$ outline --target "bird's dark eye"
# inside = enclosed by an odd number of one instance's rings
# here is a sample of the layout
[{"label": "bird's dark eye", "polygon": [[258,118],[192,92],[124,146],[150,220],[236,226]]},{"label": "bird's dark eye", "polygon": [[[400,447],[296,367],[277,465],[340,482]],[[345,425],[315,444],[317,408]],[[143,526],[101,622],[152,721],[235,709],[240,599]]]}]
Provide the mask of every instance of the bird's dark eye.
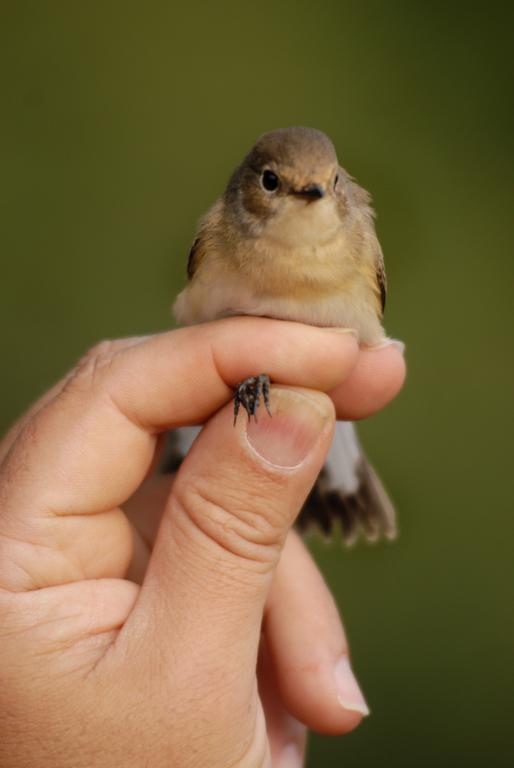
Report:
[{"label": "bird's dark eye", "polygon": [[336,189],[339,180],[339,176],[337,173],[334,180],[334,189]]},{"label": "bird's dark eye", "polygon": [[270,170],[264,170],[262,174],[261,181],[263,186],[265,190],[272,192],[276,190],[279,185],[279,181],[278,177],[275,173]]}]

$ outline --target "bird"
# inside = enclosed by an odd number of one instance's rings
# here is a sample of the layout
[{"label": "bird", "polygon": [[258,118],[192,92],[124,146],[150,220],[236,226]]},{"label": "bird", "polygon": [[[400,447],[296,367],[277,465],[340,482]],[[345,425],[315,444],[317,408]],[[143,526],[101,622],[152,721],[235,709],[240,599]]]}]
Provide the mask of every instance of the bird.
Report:
[{"label": "bird", "polygon": [[[375,230],[371,197],[339,163],[334,144],[324,132],[314,128],[297,126],[270,131],[260,137],[232,174],[224,192],[200,221],[187,262],[187,283],[172,307],[179,324],[191,325],[229,316],[248,315],[295,321],[311,325],[354,329],[361,347],[378,347],[388,340],[382,324],[387,288],[383,255]],[[330,537],[337,528],[348,545],[361,536],[372,542],[382,536],[390,539],[396,536],[395,509],[381,481],[363,451],[352,422],[338,420],[330,452],[296,523],[303,532],[313,527]],[[269,410],[269,376],[260,373],[238,384],[235,390],[235,420],[242,404],[249,417],[255,416],[262,398]],[[176,469],[195,438],[198,428],[183,428],[175,433],[167,458],[167,470]]]}]

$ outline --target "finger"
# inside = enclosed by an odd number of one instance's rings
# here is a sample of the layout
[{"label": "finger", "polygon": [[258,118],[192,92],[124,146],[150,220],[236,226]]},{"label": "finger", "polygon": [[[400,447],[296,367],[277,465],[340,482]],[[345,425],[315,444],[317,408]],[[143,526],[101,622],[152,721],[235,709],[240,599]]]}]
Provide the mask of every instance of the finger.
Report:
[{"label": "finger", "polygon": [[376,349],[364,349],[360,351],[356,365],[348,377],[340,384],[330,392],[335,404],[338,418],[344,420],[356,420],[364,418],[383,408],[398,394],[402,387],[406,376],[406,367],[400,342],[393,342],[387,346]]},{"label": "finger", "polygon": [[[354,393],[350,396],[345,392],[347,385],[343,384],[338,388],[337,393],[331,392],[338,406],[339,416],[348,415],[348,403],[353,410],[354,417],[362,416],[364,407],[366,415],[383,406],[395,395],[403,382],[405,366],[399,356],[400,348],[392,346],[383,349],[361,351],[361,356],[365,354],[364,363],[358,360],[356,368],[349,377]],[[148,546],[137,546],[129,572],[129,578],[140,581],[145,571],[165,503],[169,493],[172,479],[170,475],[150,477],[123,508],[138,531]],[[363,404],[363,397],[367,402]]]},{"label": "finger", "polygon": [[[388,346],[374,350],[367,349],[361,350],[357,363],[346,382],[331,392],[340,418],[362,418],[385,406],[391,399],[395,397],[403,384],[405,373],[405,367],[401,342],[394,342]],[[164,504],[168,494],[171,481],[169,476],[154,477],[140,489],[124,508],[137,529],[141,531],[146,541],[154,540]],[[138,574],[145,573],[141,563],[137,569]],[[145,567],[150,553],[146,550]]]},{"label": "finger", "polygon": [[[33,418],[37,413],[60,394],[68,381],[73,377],[77,369],[83,366],[89,357],[93,353],[93,349],[81,358],[75,368],[71,371],[34,402],[30,407],[10,428],[0,442],[0,465],[12,446],[24,428]],[[131,337],[110,342],[106,342],[112,352],[116,352],[142,342],[147,337]],[[98,350],[101,346],[101,344],[94,347],[94,353],[96,356]]]},{"label": "finger", "polygon": [[187,423],[202,422],[231,397],[234,383],[260,371],[267,371],[274,379],[329,390],[348,375],[357,357],[356,341],[350,335],[284,322],[251,318],[236,318],[154,336],[123,350],[105,344],[88,356],[56,397],[39,410],[18,435],[0,469],[0,501],[3,511],[0,521],[0,585],[16,590],[37,588],[79,579],[124,576],[131,556],[132,532],[119,506],[135,492],[151,466],[159,432]]},{"label": "finger", "polygon": [[259,651],[258,672],[258,678],[259,692],[265,714],[267,731],[273,768],[300,768],[304,764],[307,736],[307,729],[286,710],[278,688],[275,672],[264,637],[262,637]]},{"label": "finger", "polygon": [[[406,369],[400,342],[375,350],[364,349],[360,351],[356,364],[346,380],[330,393],[335,403],[338,417],[342,419],[359,419],[381,409],[397,395],[404,382]],[[153,541],[171,482],[170,475],[151,478],[124,507],[135,526],[142,532],[144,537]]]},{"label": "finger", "polygon": [[[286,534],[305,499],[324,461],[332,439],[334,423],[333,405],[328,397],[318,392],[271,387],[271,418],[264,413],[257,423],[241,419],[233,426],[232,407],[226,406],[208,422],[195,442],[177,474],[158,534],[138,602],[124,630],[128,651],[140,656],[140,635],[150,638],[158,653],[165,655],[173,667],[173,685],[179,685],[183,675],[189,696],[205,700],[216,693],[216,684],[205,691],[205,680],[216,680],[245,708],[254,693],[256,659],[264,604]],[[196,648],[194,661],[189,657],[192,646]],[[121,644],[121,653],[128,653]]]},{"label": "finger", "polygon": [[354,729],[369,711],[349,663],[348,646],[335,603],[318,569],[298,536],[292,531],[288,537],[281,560],[276,571],[266,608],[264,630],[281,697],[288,712],[312,729],[326,734],[342,734]]}]

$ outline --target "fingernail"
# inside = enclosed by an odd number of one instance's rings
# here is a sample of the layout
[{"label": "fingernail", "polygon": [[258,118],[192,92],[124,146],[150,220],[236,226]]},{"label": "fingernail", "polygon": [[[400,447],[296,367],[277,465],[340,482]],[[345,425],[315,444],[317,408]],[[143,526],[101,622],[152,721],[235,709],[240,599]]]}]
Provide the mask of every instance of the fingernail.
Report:
[{"label": "fingernail", "polygon": [[335,672],[335,678],[338,701],[344,709],[358,712],[365,716],[369,715],[370,711],[351,668],[350,662],[347,656],[342,656],[336,665]]},{"label": "fingernail", "polygon": [[299,746],[294,743],[290,743],[282,751],[278,759],[277,768],[302,768],[303,764],[303,758]]},{"label": "fingernail", "polygon": [[386,348],[391,347],[397,349],[403,356],[405,353],[405,343],[400,340],[387,338],[378,345],[366,347],[367,351],[375,351]]},{"label": "fingernail", "polygon": [[359,335],[358,330],[351,328],[327,327],[324,327],[323,330],[328,331],[334,333],[351,335],[358,339]]},{"label": "fingernail", "polygon": [[312,390],[308,395],[291,389],[274,387],[271,391],[270,405],[271,417],[261,408],[258,417],[258,423],[253,420],[247,422],[246,433],[248,443],[256,454],[267,463],[282,468],[293,468],[302,463],[313,449],[333,413],[333,408],[328,397]]}]

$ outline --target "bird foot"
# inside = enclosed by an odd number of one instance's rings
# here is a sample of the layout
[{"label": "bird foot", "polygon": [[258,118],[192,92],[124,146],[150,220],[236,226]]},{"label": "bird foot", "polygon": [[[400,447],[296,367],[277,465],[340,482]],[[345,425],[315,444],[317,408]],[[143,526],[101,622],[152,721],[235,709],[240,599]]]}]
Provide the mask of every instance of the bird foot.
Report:
[{"label": "bird foot", "polygon": [[260,403],[261,395],[267,411],[271,417],[269,396],[270,392],[270,377],[266,374],[262,374],[257,376],[247,378],[238,384],[235,389],[234,406],[234,426],[236,423],[241,404],[247,412],[249,421],[253,415],[255,421],[258,421],[256,416]]}]

